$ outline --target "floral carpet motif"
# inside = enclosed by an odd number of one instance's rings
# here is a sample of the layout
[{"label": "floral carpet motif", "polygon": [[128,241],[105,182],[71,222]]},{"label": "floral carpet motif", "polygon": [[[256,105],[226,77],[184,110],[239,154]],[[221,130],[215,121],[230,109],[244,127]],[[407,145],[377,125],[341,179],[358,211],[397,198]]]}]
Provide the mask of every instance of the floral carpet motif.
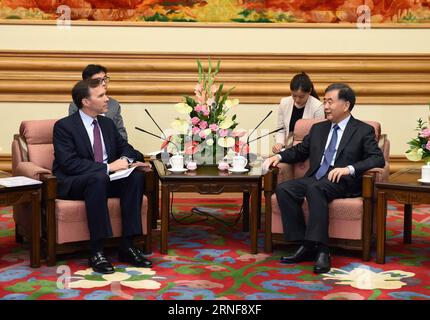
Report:
[{"label": "floral carpet motif", "polygon": [[[241,204],[241,199],[175,199],[173,207],[174,218],[171,223],[168,255],[159,255],[157,236],[154,240],[154,253],[148,257],[155,265],[151,268],[136,268],[117,262],[115,250],[106,251],[117,271],[112,275],[103,275],[93,272],[88,266],[85,252],[60,257],[56,267],[48,267],[42,263],[42,268],[34,269],[29,267],[28,246],[15,243],[12,207],[0,207],[0,299],[13,299],[110,300],[139,299],[157,300],[170,299],[236,299],[241,300],[284,299],[304,299],[315,300],[348,299],[353,300],[398,299],[402,300],[419,299],[430,299],[430,206],[415,206],[413,214],[413,242],[409,245],[403,245],[403,207],[391,202],[388,206],[386,265],[375,264],[374,254],[370,262],[363,262],[358,252],[332,249],[332,269],[330,273],[319,275],[312,274],[313,264],[309,262],[295,265],[283,265],[279,263],[280,256],[293,251],[291,246],[276,246],[273,254],[260,253],[256,255],[249,254],[249,234],[241,231],[241,222],[235,224]],[[208,207],[214,209],[209,217],[191,214],[192,206]],[[263,233],[259,234],[259,250],[263,252]]]}]

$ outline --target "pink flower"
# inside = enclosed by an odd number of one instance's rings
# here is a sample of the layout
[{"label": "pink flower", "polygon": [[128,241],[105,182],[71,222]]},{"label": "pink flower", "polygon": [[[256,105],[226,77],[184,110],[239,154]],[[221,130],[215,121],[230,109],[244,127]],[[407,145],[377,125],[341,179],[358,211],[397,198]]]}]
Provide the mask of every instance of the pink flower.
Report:
[{"label": "pink flower", "polygon": [[197,127],[193,127],[192,129],[192,133],[194,134],[198,134],[200,131],[201,130]]},{"label": "pink flower", "polygon": [[215,84],[211,86],[211,91],[212,93],[216,93],[218,90],[217,84],[216,86]]},{"label": "pink flower", "polygon": [[430,150],[430,141],[428,141],[426,145],[426,149],[429,150]]},{"label": "pink flower", "polygon": [[247,132],[246,130],[242,129],[237,129],[233,131],[232,134],[233,137],[243,137]]},{"label": "pink flower", "polygon": [[202,105],[199,104],[195,106],[194,109],[195,112],[201,112],[202,110]]},{"label": "pink flower", "polygon": [[210,112],[208,110],[204,110],[206,111],[203,111],[203,116],[207,117],[208,115],[209,117]]},{"label": "pink flower", "polygon": [[194,90],[197,95],[197,92],[201,92],[203,90],[203,86],[199,83],[197,84],[196,85]]},{"label": "pink flower", "polygon": [[215,102],[216,101],[212,98],[209,98],[206,103],[207,103],[208,106],[212,106]]},{"label": "pink flower", "polygon": [[205,121],[201,121],[199,125],[200,129],[204,130],[205,129],[208,127],[208,123]]},{"label": "pink flower", "polygon": [[209,128],[214,132],[216,132],[218,129],[219,128],[217,124],[213,124],[209,125]]},{"label": "pink flower", "polygon": [[228,130],[226,129],[221,129],[219,132],[220,136],[222,137],[226,137],[228,134]]},{"label": "pink flower", "polygon": [[193,117],[191,120],[191,121],[193,125],[197,125],[200,121],[201,120],[197,117]]},{"label": "pink flower", "polygon": [[199,136],[203,139],[207,138],[206,137],[206,135],[204,131],[200,131],[199,134]]},{"label": "pink flower", "polygon": [[426,128],[425,129],[424,128],[420,134],[420,138],[421,137],[427,138],[430,137],[430,129]]}]

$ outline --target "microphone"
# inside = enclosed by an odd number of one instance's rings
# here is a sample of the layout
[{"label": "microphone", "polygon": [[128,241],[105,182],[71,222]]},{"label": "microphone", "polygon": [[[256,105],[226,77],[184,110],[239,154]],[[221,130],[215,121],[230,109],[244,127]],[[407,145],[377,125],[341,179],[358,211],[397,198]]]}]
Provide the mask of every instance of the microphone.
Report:
[{"label": "microphone", "polygon": [[154,119],[146,108],[145,107],[145,111],[150,118],[160,131],[163,135],[165,139],[166,137],[166,136],[164,132]]},{"label": "microphone", "polygon": [[[245,145],[249,145],[249,143],[256,141],[262,138],[277,132],[282,130],[285,128],[281,127],[279,128],[278,128],[268,133],[258,137],[254,139],[249,141],[247,139],[247,143],[242,145],[240,152],[240,154],[242,154],[243,148]],[[249,154],[248,152],[248,156],[249,158]],[[249,162],[249,159],[248,160]]]},{"label": "microphone", "polygon": [[248,136],[247,139],[246,144],[249,144],[249,139],[254,131],[270,116],[273,111],[271,110],[258,124],[252,131]]},{"label": "microphone", "polygon": [[135,129],[143,132],[150,135],[167,142],[170,143],[172,143],[175,147],[177,151],[178,155],[179,153],[179,149],[177,145],[173,142],[169,140],[156,135],[157,134],[152,133],[138,127],[135,127]]}]

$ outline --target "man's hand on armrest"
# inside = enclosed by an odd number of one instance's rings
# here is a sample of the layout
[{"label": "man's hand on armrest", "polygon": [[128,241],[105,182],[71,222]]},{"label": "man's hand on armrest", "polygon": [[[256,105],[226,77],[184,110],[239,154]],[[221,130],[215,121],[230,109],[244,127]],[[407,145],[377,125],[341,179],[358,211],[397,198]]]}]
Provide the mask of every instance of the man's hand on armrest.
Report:
[{"label": "man's hand on armrest", "polygon": [[15,172],[17,176],[23,176],[34,179],[39,180],[40,180],[40,175],[43,174],[51,174],[51,171],[47,169],[38,166],[32,162],[20,162],[17,167]]},{"label": "man's hand on armrest", "polygon": [[263,163],[263,170],[267,170],[272,166],[277,166],[277,165],[281,160],[281,156],[277,154],[271,157],[266,159]]}]

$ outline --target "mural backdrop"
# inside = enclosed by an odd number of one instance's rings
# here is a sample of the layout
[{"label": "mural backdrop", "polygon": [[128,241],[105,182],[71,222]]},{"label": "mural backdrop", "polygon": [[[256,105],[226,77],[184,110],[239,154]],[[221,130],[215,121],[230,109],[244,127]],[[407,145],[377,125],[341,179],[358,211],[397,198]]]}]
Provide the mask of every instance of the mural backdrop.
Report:
[{"label": "mural backdrop", "polygon": [[[62,17],[69,16],[73,20],[104,21],[129,21],[140,22],[151,21],[174,22],[223,22],[280,23],[330,23],[337,24],[357,22],[358,17],[368,14],[372,23],[394,23],[400,26],[406,23],[430,23],[430,0],[419,1],[413,0],[386,0],[364,1],[352,0],[348,1],[340,0],[329,0],[325,1],[317,0],[244,0],[110,0],[106,1],[96,0],[0,0],[0,20],[11,19],[42,20],[55,20],[61,15],[57,13],[57,8],[63,5]],[[359,14],[356,9],[363,5],[368,7],[361,7]]]}]

